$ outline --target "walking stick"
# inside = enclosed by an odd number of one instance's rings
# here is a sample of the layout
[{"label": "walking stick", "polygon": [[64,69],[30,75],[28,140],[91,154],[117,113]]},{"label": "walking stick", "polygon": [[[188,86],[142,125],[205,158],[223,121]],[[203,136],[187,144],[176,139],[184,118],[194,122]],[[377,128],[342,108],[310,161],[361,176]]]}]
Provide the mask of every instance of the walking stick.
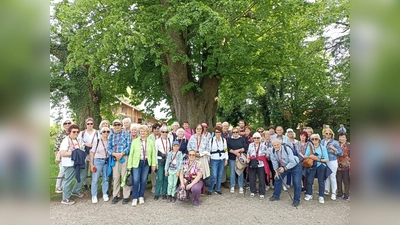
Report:
[{"label": "walking stick", "polygon": [[[285,187],[286,188],[285,193],[286,191],[289,195],[292,201],[293,202],[294,202],[293,198],[288,190],[288,188],[284,181],[283,180],[280,174],[279,175],[280,180],[281,178],[282,183]],[[296,209],[299,209],[297,207],[296,205]]]}]

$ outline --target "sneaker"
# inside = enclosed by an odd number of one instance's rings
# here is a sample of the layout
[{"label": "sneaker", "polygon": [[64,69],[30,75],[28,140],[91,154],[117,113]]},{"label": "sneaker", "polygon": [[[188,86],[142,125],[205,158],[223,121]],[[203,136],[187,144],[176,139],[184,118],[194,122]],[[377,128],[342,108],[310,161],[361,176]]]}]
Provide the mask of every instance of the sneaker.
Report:
[{"label": "sneaker", "polygon": [[269,201],[275,201],[280,200],[280,199],[274,196],[271,196],[269,199]]},{"label": "sneaker", "polygon": [[167,196],[166,195],[162,195],[162,199],[165,200],[167,200]]},{"label": "sneaker", "polygon": [[109,197],[106,193],[104,196],[103,194],[103,201],[105,202],[109,201]]},{"label": "sneaker", "polygon": [[325,195],[329,196],[329,191],[325,190],[324,192],[324,196]]},{"label": "sneaker", "polygon": [[343,196],[343,194],[337,194],[336,198],[337,197],[338,198],[342,198]]},{"label": "sneaker", "polygon": [[234,193],[235,189],[236,188],[232,187],[230,189],[230,193]]},{"label": "sneaker", "polygon": [[270,187],[268,186],[266,186],[265,189],[265,191],[268,191]]},{"label": "sneaker", "polygon": [[264,195],[260,195],[259,198],[261,200],[265,199],[264,198]]},{"label": "sneaker", "polygon": [[243,194],[244,193],[244,189],[242,188],[239,189],[239,194]]},{"label": "sneaker", "polygon": [[324,202],[324,197],[319,197],[319,203],[323,204]]},{"label": "sneaker", "polygon": [[155,186],[152,186],[152,188],[151,192],[154,193],[155,193]]},{"label": "sneaker", "polygon": [[220,191],[215,191],[216,194],[221,195],[222,195],[222,192]]},{"label": "sneaker", "polygon": [[194,208],[195,207],[198,207],[199,205],[199,203],[195,202],[197,203],[193,203]]},{"label": "sneaker", "polygon": [[70,195],[75,196],[79,198],[83,198],[84,196],[84,194],[82,193],[73,193]]},{"label": "sneaker", "polygon": [[144,198],[143,197],[139,197],[139,204],[144,204]]},{"label": "sneaker", "polygon": [[95,204],[98,202],[97,196],[92,196],[92,203]]},{"label": "sneaker", "polygon": [[346,196],[344,196],[343,199],[344,200],[348,201],[349,199],[350,201],[350,197]]},{"label": "sneaker", "polygon": [[114,197],[111,203],[114,204],[116,204],[120,199],[120,198],[116,196],[117,197]]},{"label": "sneaker", "polygon": [[287,191],[287,187],[286,189],[285,185],[282,186],[283,190],[283,191]]},{"label": "sneaker", "polygon": [[332,194],[331,196],[331,200],[336,200],[336,194]]},{"label": "sneaker", "polygon": [[63,199],[61,202],[62,204],[71,205],[75,204],[75,201],[68,199]]},{"label": "sneaker", "polygon": [[158,194],[157,196],[156,194],[154,197],[154,201],[155,199],[157,201],[159,198]]},{"label": "sneaker", "polygon": [[251,192],[250,197],[254,197],[255,195],[256,194],[252,193]]},{"label": "sneaker", "polygon": [[211,196],[212,192],[207,192],[207,195],[210,196]]},{"label": "sneaker", "polygon": [[60,187],[55,189],[55,193],[62,193],[62,188]]},{"label": "sneaker", "polygon": [[133,207],[138,205],[137,204],[138,199],[133,199],[132,201],[132,205]]},{"label": "sneaker", "polygon": [[287,189],[290,189],[291,186],[289,185],[287,185]]},{"label": "sneaker", "polygon": [[303,187],[301,190],[301,192],[305,192],[306,190],[307,189]]},{"label": "sneaker", "polygon": [[312,199],[314,197],[312,195],[306,194],[305,198],[303,199],[307,201],[308,201]]}]

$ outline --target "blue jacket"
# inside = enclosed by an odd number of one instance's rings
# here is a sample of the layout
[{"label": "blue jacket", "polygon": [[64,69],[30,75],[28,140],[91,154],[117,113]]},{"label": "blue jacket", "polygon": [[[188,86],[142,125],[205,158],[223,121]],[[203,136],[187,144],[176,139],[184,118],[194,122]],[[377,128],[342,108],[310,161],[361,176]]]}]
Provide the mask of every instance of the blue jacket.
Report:
[{"label": "blue jacket", "polygon": [[85,159],[87,155],[84,150],[78,149],[74,149],[76,150],[72,151],[71,158],[74,162],[74,166],[73,166],[75,170],[75,177],[78,183],[82,182],[81,181],[80,176],[80,169],[85,169],[85,165],[86,165]]},{"label": "blue jacket", "polygon": [[[336,140],[332,139],[330,139],[326,145],[327,153],[328,151],[329,161],[332,161],[337,160],[337,156],[343,156],[343,151],[340,146],[338,142]],[[337,149],[337,153],[336,154],[329,151],[329,146],[332,145]],[[321,141],[321,145],[325,146],[326,139],[324,139]]]}]

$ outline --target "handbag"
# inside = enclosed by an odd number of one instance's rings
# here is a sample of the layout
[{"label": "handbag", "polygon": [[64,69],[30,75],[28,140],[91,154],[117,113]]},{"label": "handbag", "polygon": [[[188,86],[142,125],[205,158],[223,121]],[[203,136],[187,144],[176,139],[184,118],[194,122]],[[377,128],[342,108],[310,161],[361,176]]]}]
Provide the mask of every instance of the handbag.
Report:
[{"label": "handbag", "polygon": [[[310,168],[314,166],[314,160],[310,158],[304,158],[302,162],[302,166],[305,168]],[[313,147],[311,144],[310,151],[310,156],[313,155],[314,155],[314,149],[311,148]]]},{"label": "handbag", "polygon": [[129,170],[125,173],[125,185],[130,186],[134,185],[133,184],[133,176]]},{"label": "handbag", "polygon": [[203,180],[204,185],[207,187],[209,187],[211,185],[210,176],[204,179]]},{"label": "handbag", "polygon": [[[181,188],[177,193],[177,198],[179,201],[183,201],[186,200],[187,196],[187,190],[186,192],[185,188]],[[186,185],[185,186],[186,188]]]},{"label": "handbag", "polygon": [[259,163],[257,159],[251,159],[249,164],[249,168],[254,169],[258,168],[258,165]]}]

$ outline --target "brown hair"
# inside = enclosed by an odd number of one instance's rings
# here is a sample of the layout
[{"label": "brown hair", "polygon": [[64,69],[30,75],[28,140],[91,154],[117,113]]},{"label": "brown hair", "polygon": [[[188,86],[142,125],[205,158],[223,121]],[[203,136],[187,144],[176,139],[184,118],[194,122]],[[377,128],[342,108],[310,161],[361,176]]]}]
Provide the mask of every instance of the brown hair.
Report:
[{"label": "brown hair", "polygon": [[213,129],[215,133],[216,130],[221,132],[222,134],[222,127],[218,126],[216,126],[217,127],[213,127],[215,128]]},{"label": "brown hair", "polygon": [[251,132],[252,130],[251,126],[248,125],[244,127],[244,130],[249,129]]},{"label": "brown hair", "polygon": [[74,129],[78,129],[78,131],[80,131],[79,126],[75,124],[72,124],[68,129],[68,134],[70,134],[73,128]]}]

